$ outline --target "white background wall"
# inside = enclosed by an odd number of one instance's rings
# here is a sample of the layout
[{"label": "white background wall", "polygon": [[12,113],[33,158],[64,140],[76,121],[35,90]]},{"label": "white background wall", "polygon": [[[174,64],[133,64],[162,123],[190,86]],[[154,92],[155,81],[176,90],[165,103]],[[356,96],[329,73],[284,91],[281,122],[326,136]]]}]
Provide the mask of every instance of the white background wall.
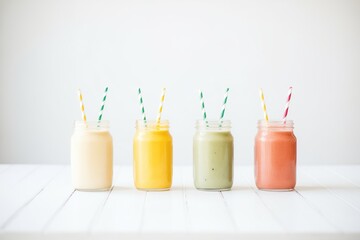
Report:
[{"label": "white background wall", "polygon": [[226,117],[232,120],[237,164],[250,164],[253,160],[253,141],[256,130],[256,121],[262,117],[257,88],[263,87],[271,119],[281,118],[288,86],[292,85],[294,89],[289,118],[295,119],[298,142],[298,160],[300,164],[360,163],[360,96],[360,1],[335,0],[317,1],[305,1],[173,0],[122,0],[67,0],[63,1],[45,0],[0,0],[0,161],[15,163],[35,162],[40,163],[69,163],[69,144],[74,119],[81,119],[76,91],[80,87],[83,91],[86,111],[90,120],[96,118],[104,88],[107,84],[110,88],[104,116],[111,121],[111,130],[114,140],[116,163],[131,163],[135,119],[140,117],[136,88],[142,87],[146,110],[150,118],[155,118],[162,86],[168,88],[163,117],[171,120],[171,130],[174,140],[174,160],[176,164],[192,164],[192,138],[195,120],[201,117],[198,96],[199,88],[203,89],[209,118],[218,118],[225,87],[231,87]]}]

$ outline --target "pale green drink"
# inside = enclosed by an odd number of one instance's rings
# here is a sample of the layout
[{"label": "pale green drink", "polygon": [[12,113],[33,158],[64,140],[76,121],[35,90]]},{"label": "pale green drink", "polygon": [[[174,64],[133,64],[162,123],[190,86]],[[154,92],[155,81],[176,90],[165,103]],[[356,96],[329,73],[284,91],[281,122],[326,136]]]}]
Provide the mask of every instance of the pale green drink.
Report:
[{"label": "pale green drink", "polygon": [[202,121],[198,121],[197,126],[197,130],[193,139],[193,165],[194,184],[197,189],[204,190],[227,190],[231,189],[233,182],[233,138],[230,129],[230,121],[224,121],[220,127],[218,121],[205,123]]}]

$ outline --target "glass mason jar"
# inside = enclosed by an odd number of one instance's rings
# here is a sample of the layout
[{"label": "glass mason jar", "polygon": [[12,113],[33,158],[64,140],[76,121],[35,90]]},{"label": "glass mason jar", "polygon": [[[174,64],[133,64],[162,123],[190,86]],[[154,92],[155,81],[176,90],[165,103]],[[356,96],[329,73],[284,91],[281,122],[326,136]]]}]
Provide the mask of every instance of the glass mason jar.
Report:
[{"label": "glass mason jar", "polygon": [[230,131],[231,129],[231,122],[227,120],[220,125],[218,121],[208,121],[198,120],[196,123],[196,132],[193,138],[193,168],[194,184],[197,189],[204,190],[214,190],[218,191],[223,190],[230,190],[233,184],[233,158],[234,154],[233,145],[233,137]]},{"label": "glass mason jar", "polygon": [[74,131],[71,140],[71,159],[72,181],[73,185],[76,190],[107,190],[112,187],[113,169],[113,144],[112,137],[109,131],[109,121],[103,121],[99,122],[93,121],[89,121],[85,123],[82,121],[75,121]]},{"label": "glass mason jar", "polygon": [[255,140],[254,156],[255,160],[255,177],[256,185],[259,189],[268,190],[281,190],[279,191],[293,190],[296,183],[296,172],[297,140],[293,132],[293,121],[289,120],[284,123],[281,121],[270,121],[260,120],[258,123],[258,131]]},{"label": "glass mason jar", "polygon": [[152,190],[157,191],[170,189],[172,184],[172,168],[173,156],[172,137],[169,132],[169,122],[166,120],[161,121],[159,124],[154,121],[147,121],[145,124],[143,120],[137,120],[136,125],[136,131],[133,142],[133,152],[134,174],[134,179],[135,187],[140,190]]}]

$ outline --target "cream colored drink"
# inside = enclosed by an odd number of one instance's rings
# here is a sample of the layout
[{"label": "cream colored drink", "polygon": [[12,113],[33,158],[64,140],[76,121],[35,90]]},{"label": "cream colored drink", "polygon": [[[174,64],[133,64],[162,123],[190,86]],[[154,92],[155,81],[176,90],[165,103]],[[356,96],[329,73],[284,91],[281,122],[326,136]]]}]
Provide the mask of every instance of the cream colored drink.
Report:
[{"label": "cream colored drink", "polygon": [[77,121],[75,124],[75,129],[71,139],[71,159],[72,179],[73,187],[77,190],[107,190],[112,187],[113,169],[113,148],[112,137],[109,131],[109,125],[107,121],[97,122],[89,122],[85,123],[81,121]]}]

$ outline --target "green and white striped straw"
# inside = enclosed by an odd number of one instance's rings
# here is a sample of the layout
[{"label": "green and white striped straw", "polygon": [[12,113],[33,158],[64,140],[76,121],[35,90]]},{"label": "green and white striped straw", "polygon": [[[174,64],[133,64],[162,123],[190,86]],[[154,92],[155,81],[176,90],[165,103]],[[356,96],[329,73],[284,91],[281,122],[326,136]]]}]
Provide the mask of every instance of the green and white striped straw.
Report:
[{"label": "green and white striped straw", "polygon": [[142,119],[146,127],[146,121],[147,121],[145,113],[145,109],[144,107],[142,95],[141,90],[142,89],[138,88],[138,95],[141,111],[142,115]]},{"label": "green and white striped straw", "polygon": [[224,97],[224,99],[221,111],[221,113],[219,121],[220,122],[219,127],[222,127],[223,120],[225,112],[227,102],[228,98],[229,87],[228,89],[227,87]]},{"label": "green and white striped straw", "polygon": [[102,103],[99,114],[98,121],[99,122],[101,122],[103,114],[104,106],[105,106],[105,102],[107,97],[108,87],[106,87],[104,93],[104,95],[102,99]]},{"label": "green and white striped straw", "polygon": [[204,120],[207,125],[208,128],[207,120],[207,116],[205,108],[204,99],[203,92],[200,90],[199,89],[200,99],[201,107],[203,120]]},{"label": "green and white striped straw", "polygon": [[157,120],[156,121],[158,125],[160,124],[162,112],[163,110],[163,105],[165,97],[166,92],[166,88],[163,88],[161,96],[160,103],[158,110]]}]

